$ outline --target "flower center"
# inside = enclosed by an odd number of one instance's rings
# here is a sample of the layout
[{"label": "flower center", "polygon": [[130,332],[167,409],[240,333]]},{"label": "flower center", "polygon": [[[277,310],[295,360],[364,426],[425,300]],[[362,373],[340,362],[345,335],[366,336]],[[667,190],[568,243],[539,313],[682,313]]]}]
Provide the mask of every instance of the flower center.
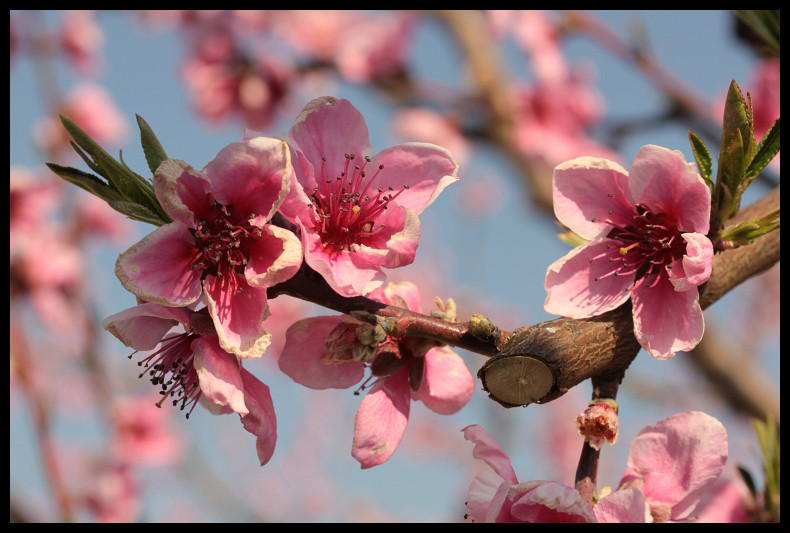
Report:
[{"label": "flower center", "polygon": [[140,379],[148,373],[152,384],[161,388],[160,393],[162,399],[156,404],[159,408],[168,397],[173,398],[172,402],[174,406],[181,404],[180,410],[189,409],[186,415],[187,420],[196,406],[201,394],[197,372],[192,363],[194,355],[191,349],[191,342],[200,336],[187,332],[164,339],[161,348],[138,362],[138,366],[144,366],[145,370],[139,375]]},{"label": "flower center", "polygon": [[189,228],[195,239],[196,252],[190,266],[193,270],[197,268],[201,269],[203,280],[207,275],[218,276],[233,273],[242,274],[248,261],[248,256],[245,250],[244,243],[248,238],[257,239],[262,235],[261,229],[253,225],[247,220],[240,221],[233,217],[233,207],[214,201],[210,208],[211,215],[208,220],[202,220],[197,223],[195,228]]},{"label": "flower center", "polygon": [[[686,250],[686,244],[674,222],[662,213],[655,214],[647,210],[644,206],[638,204],[630,222],[623,223],[614,219],[606,221],[614,226],[607,236],[622,243],[616,253],[608,252],[590,259],[590,264],[596,259],[606,257],[612,268],[608,273],[595,277],[596,281],[611,275],[618,276],[634,274],[636,281],[632,289],[643,283],[648,283],[648,288],[655,287],[666,269],[672,269],[672,263],[682,257]],[[617,247],[609,244],[606,248],[610,250]]]},{"label": "flower center", "polygon": [[322,157],[321,170],[317,185],[310,196],[311,201],[308,205],[312,210],[314,231],[320,235],[324,247],[339,251],[343,250],[354,251],[353,245],[361,243],[383,230],[385,225],[376,223],[377,218],[388,208],[388,203],[409,187],[405,185],[399,191],[394,191],[392,187],[382,188],[372,186],[385,166],[379,165],[372,175],[368,175],[367,168],[370,158],[366,155],[360,165],[355,162],[356,158],[354,154],[345,154],[345,163],[343,171],[336,177],[328,176],[326,169],[326,158]]}]

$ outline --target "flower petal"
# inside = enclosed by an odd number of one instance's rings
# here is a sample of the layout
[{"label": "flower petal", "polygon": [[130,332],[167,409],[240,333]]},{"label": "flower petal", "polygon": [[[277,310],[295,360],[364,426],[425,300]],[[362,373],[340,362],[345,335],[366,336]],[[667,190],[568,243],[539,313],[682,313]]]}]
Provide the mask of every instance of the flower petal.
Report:
[{"label": "flower petal", "polygon": [[161,342],[165,334],[180,323],[188,329],[190,321],[190,312],[180,307],[172,307],[146,302],[105,318],[102,322],[102,327],[111,333],[127,346],[142,351],[152,350]]},{"label": "flower petal", "polygon": [[284,345],[278,363],[281,370],[297,383],[313,389],[342,388],[348,388],[361,380],[364,376],[364,366],[362,362],[352,361],[333,364],[326,364],[322,358],[325,351],[324,340],[335,327],[340,323],[342,316],[323,316],[305,319],[298,321],[288,328]]},{"label": "flower petal", "polygon": [[512,484],[517,484],[518,480],[511,464],[509,457],[493,438],[491,438],[481,426],[474,424],[462,429],[465,439],[474,443],[473,457],[484,461],[502,478]]},{"label": "flower petal", "polygon": [[437,413],[447,415],[456,413],[467,404],[475,390],[475,381],[463,359],[447,346],[430,349],[425,355],[425,361],[424,372],[416,398],[424,403],[428,408]]},{"label": "flower petal", "polygon": [[428,143],[409,142],[386,148],[373,157],[368,168],[378,169],[380,165],[384,167],[378,174],[374,184],[386,190],[390,187],[396,192],[408,187],[408,189],[400,193],[394,201],[396,204],[410,209],[419,215],[425,208],[431,204],[446,187],[460,179],[456,176],[458,165],[450,153],[444,148]]},{"label": "flower petal", "polygon": [[573,318],[588,318],[615,309],[631,297],[631,293],[628,289],[633,285],[635,277],[633,273],[626,275],[609,275],[621,259],[619,252],[620,245],[618,241],[603,239],[578,246],[548,268],[544,284],[547,294],[544,307],[547,312]]},{"label": "flower petal", "polygon": [[583,500],[579,492],[572,488],[553,481],[530,481],[511,487],[510,496],[513,501],[510,511],[513,517],[525,522],[534,523],[587,523],[596,521],[592,509],[588,503]]},{"label": "flower petal", "polygon": [[696,232],[704,235],[708,233],[710,213],[710,190],[696,170],[694,163],[687,163],[682,152],[653,145],[646,145],[637,152],[630,173],[630,186],[634,201],[645,206],[654,213],[664,213],[672,220],[676,221],[678,229],[683,232]]},{"label": "flower petal", "polygon": [[215,338],[208,338],[200,337],[191,342],[191,347],[195,355],[193,363],[198,375],[201,392],[212,402],[217,405],[230,407],[233,411],[245,416],[249,411],[245,404],[244,389],[239,371],[239,367],[233,357],[220,348]]},{"label": "flower petal", "polygon": [[386,462],[395,451],[406,429],[410,409],[411,395],[406,371],[400,371],[392,376],[379,379],[362,401],[356,414],[352,456],[361,463],[363,470]]},{"label": "flower petal", "polygon": [[250,414],[240,415],[242,423],[245,429],[257,437],[256,444],[257,454],[262,467],[271,459],[275,449],[277,437],[276,417],[270,391],[268,387],[245,369],[241,367],[241,376],[244,389],[245,402]]},{"label": "flower petal", "polygon": [[634,333],[641,346],[655,358],[664,359],[673,357],[677,351],[690,351],[700,342],[704,332],[704,317],[700,307],[698,290],[692,289],[681,292],[676,291],[668,277],[662,275],[658,283],[650,288],[646,282],[635,288],[632,295],[634,323]]},{"label": "flower petal", "polygon": [[596,518],[599,523],[642,523],[646,522],[646,518],[649,514],[649,507],[647,504],[644,493],[638,487],[632,487],[627,489],[618,490],[599,500],[594,506],[593,511]]},{"label": "flower petal", "polygon": [[290,231],[267,223],[261,229],[261,237],[248,242],[246,252],[250,259],[245,269],[245,275],[248,283],[252,286],[266,288],[291,278],[298,270],[302,262],[302,248],[301,241]]},{"label": "flower petal", "polygon": [[184,161],[173,159],[169,159],[162,162],[154,173],[153,182],[156,195],[162,207],[174,220],[182,223],[189,227],[194,227],[196,219],[200,220],[206,207],[206,197],[211,185],[203,176]]},{"label": "flower petal", "polygon": [[617,163],[604,159],[589,157],[581,157],[560,164],[555,168],[553,176],[553,200],[555,214],[558,220],[581,237],[588,240],[604,237],[612,229],[612,221],[621,226],[631,223],[634,212],[634,203],[630,193],[628,173]]},{"label": "flower petal", "polygon": [[281,140],[264,137],[256,137],[246,141],[234,142],[223,148],[204,170],[206,175],[212,184],[212,193],[220,203],[233,206],[234,213],[245,218],[250,218],[253,225],[261,226],[273,216],[289,191],[292,174],[290,155],[287,144]]},{"label": "flower petal", "polygon": [[123,286],[142,300],[172,306],[184,306],[196,301],[201,296],[200,270],[189,268],[195,256],[195,243],[194,238],[185,225],[179,222],[174,222],[160,227],[146,236],[118,257],[115,270],[116,275]]},{"label": "flower petal", "polygon": [[332,288],[336,292],[342,296],[351,297],[366,294],[381,285],[386,278],[380,267],[358,258],[356,253],[345,250],[339,250],[329,253],[322,244],[320,235],[306,229],[302,222],[297,220],[301,230],[304,247],[304,258],[308,265],[321,275]]},{"label": "flower petal", "polygon": [[[342,172],[346,163],[345,154],[352,154],[360,158],[370,155],[369,132],[362,115],[348,100],[329,97],[321,97],[313,100],[307,104],[291,128],[289,134],[304,158],[314,166],[313,172],[320,176],[324,165],[326,177],[333,178]],[[303,183],[302,185],[312,190],[313,183]],[[308,174],[309,179],[314,177]]]},{"label": "flower petal", "polygon": [[701,495],[720,475],[727,460],[728,447],[726,430],[718,420],[702,412],[690,411],[671,416],[653,425],[645,427],[631,443],[627,468],[620,485],[636,477],[645,480],[642,489],[648,501],[672,505],[671,519],[682,518],[695,506]]},{"label": "flower petal", "polygon": [[269,316],[267,302],[266,289],[250,286],[242,275],[232,274],[218,277],[209,275],[204,279],[205,300],[216,329],[220,345],[224,349],[246,359],[260,357],[270,342],[270,335],[263,328],[262,322]]},{"label": "flower petal", "polygon": [[708,280],[712,271],[712,264],[714,252],[712,243],[706,236],[696,233],[686,233],[681,235],[686,242],[686,252],[681,261],[676,261],[671,269],[667,269],[670,280],[673,284],[676,291],[684,291],[694,289]]}]

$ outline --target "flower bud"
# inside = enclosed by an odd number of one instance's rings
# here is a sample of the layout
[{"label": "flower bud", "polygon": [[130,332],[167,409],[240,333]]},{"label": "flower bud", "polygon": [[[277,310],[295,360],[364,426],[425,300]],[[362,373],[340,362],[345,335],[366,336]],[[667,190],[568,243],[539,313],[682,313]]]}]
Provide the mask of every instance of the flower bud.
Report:
[{"label": "flower bud", "polygon": [[617,441],[618,426],[617,405],[615,401],[611,399],[600,399],[591,402],[586,410],[576,418],[577,432],[595,450],[600,450],[600,446],[606,439],[611,445]]}]

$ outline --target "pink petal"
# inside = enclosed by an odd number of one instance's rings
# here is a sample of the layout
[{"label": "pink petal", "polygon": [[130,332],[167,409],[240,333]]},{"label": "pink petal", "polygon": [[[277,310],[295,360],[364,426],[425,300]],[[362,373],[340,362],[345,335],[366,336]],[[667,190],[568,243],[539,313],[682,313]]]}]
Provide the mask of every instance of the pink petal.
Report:
[{"label": "pink petal", "polygon": [[508,498],[510,482],[506,481],[490,468],[486,468],[474,478],[469,487],[466,507],[469,518],[476,522],[489,523],[500,521],[508,521],[511,502]]},{"label": "pink petal", "polygon": [[246,415],[249,411],[245,404],[244,390],[238,364],[230,355],[220,348],[215,338],[205,338],[201,337],[192,342],[191,347],[195,355],[193,363],[198,375],[201,392],[212,402],[220,406],[229,408],[242,415]]},{"label": "pink petal", "polygon": [[250,285],[263,288],[270,287],[291,278],[298,270],[302,262],[302,248],[301,241],[290,231],[267,223],[261,229],[262,235],[257,239],[252,239],[248,242],[246,251],[250,258],[245,270],[245,277]]},{"label": "pink petal", "polygon": [[699,295],[697,290],[677,291],[667,277],[661,276],[660,281],[653,287],[649,287],[646,281],[633,291],[632,298],[634,322],[634,333],[641,346],[655,358],[663,359],[673,357],[677,351],[688,351],[694,348],[701,340],[704,330],[704,318],[699,303]]},{"label": "pink petal", "polygon": [[102,322],[102,327],[111,333],[127,346],[142,351],[151,350],[159,344],[167,332],[180,323],[188,328],[191,312],[181,307],[170,307],[152,303],[144,303],[105,318]]},{"label": "pink petal", "polygon": [[306,229],[300,220],[300,225],[304,247],[304,258],[308,265],[318,272],[336,292],[342,296],[351,297],[366,294],[381,285],[386,276],[377,265],[369,263],[357,258],[357,253],[344,250],[328,252],[322,244],[320,236]]},{"label": "pink petal", "polygon": [[[384,303],[398,306],[418,313],[422,313],[420,294],[416,285],[410,282],[403,282],[399,283],[390,283],[381,291],[384,296],[380,299],[369,294],[368,297]],[[392,304],[394,298],[399,298],[403,300],[402,305],[399,303]]]},{"label": "pink petal", "polygon": [[481,426],[476,424],[465,427],[462,430],[465,439],[474,443],[473,457],[484,461],[502,478],[512,484],[517,484],[518,482],[515,472],[512,467],[509,457],[502,449],[485,431]]},{"label": "pink petal", "polygon": [[593,509],[594,514],[598,522],[603,523],[644,523],[649,512],[649,507],[647,504],[644,493],[637,487],[630,488],[616,491],[603,498],[597,502]]},{"label": "pink petal", "polygon": [[169,159],[161,163],[154,174],[153,183],[157,198],[165,211],[173,220],[178,221],[189,227],[194,227],[196,220],[195,215],[206,208],[206,195],[210,189],[210,183],[183,160]]},{"label": "pink petal", "polygon": [[631,293],[628,289],[633,285],[635,275],[611,275],[603,277],[614,269],[608,258],[619,261],[620,242],[609,239],[602,239],[578,246],[548,267],[544,285],[548,295],[543,306],[547,312],[578,319],[591,317],[615,309],[631,297]]},{"label": "pink petal", "polygon": [[411,395],[406,371],[401,371],[388,378],[380,378],[362,401],[356,414],[354,438],[352,446],[352,456],[361,463],[363,470],[386,462],[395,451],[406,429],[410,407]]},{"label": "pink petal", "polygon": [[510,512],[515,519],[530,523],[582,523],[595,522],[593,511],[589,504],[584,501],[577,490],[552,481],[532,481],[513,486],[510,490],[510,496],[513,500]]},{"label": "pink petal", "polygon": [[234,142],[223,148],[204,170],[212,185],[212,192],[220,203],[233,206],[234,213],[248,215],[254,225],[261,226],[273,216],[289,191],[292,172],[289,150],[286,143],[277,139],[257,137],[246,141]]},{"label": "pink petal", "polygon": [[[313,100],[306,105],[290,130],[289,136],[296,144],[301,156],[313,165],[314,169],[307,176],[321,176],[322,157],[326,158],[325,165],[327,177],[333,178],[341,173],[346,162],[345,155],[355,154],[359,159],[371,153],[368,129],[361,114],[348,100],[329,97],[322,97]],[[311,183],[301,183],[306,187],[312,187]]]},{"label": "pink petal", "polygon": [[628,173],[617,163],[604,159],[589,157],[581,157],[560,164],[555,168],[553,178],[553,197],[554,209],[557,219],[584,239],[590,240],[606,236],[612,227],[611,220],[621,226],[631,222],[634,211],[634,203],[630,193]]},{"label": "pink petal", "polygon": [[377,169],[381,164],[385,167],[379,172],[374,184],[387,190],[389,186],[396,192],[408,187],[394,200],[396,204],[410,209],[419,215],[425,208],[431,204],[446,187],[459,179],[456,175],[459,166],[447,149],[432,144],[411,142],[384,149],[372,158],[369,168]]},{"label": "pink petal", "polygon": [[177,221],[158,228],[120,255],[116,263],[115,273],[122,285],[128,290],[143,300],[170,306],[184,306],[196,301],[201,295],[200,271],[190,269],[190,265],[195,256],[194,238],[186,226]]},{"label": "pink petal", "polygon": [[424,374],[416,398],[424,403],[428,408],[437,413],[447,415],[456,413],[467,404],[475,390],[475,380],[461,357],[447,346],[430,349],[425,355]]},{"label": "pink petal", "polygon": [[670,279],[676,291],[684,291],[694,289],[708,280],[712,271],[712,263],[714,252],[712,243],[706,236],[696,233],[686,233],[681,235],[686,242],[686,253],[680,262],[675,262],[672,269],[667,270]]},{"label": "pink petal", "polygon": [[241,416],[241,420],[245,429],[257,437],[256,444],[257,453],[261,466],[265,465],[271,458],[275,449],[277,435],[276,416],[269,388],[245,369],[241,368],[241,376],[244,388],[245,402],[249,410],[249,414]]},{"label": "pink petal", "polygon": [[682,517],[694,507],[702,494],[720,475],[728,458],[728,447],[726,430],[718,420],[702,412],[691,411],[677,414],[663,420],[654,425],[645,427],[631,443],[628,460],[628,468],[622,480],[637,477],[645,480],[642,489],[648,501],[672,505],[672,520]]},{"label": "pink petal", "polygon": [[297,383],[313,389],[342,388],[348,388],[360,381],[364,376],[364,366],[362,362],[352,361],[335,364],[326,364],[322,358],[325,351],[324,340],[335,327],[340,323],[342,316],[324,316],[300,320],[292,325],[286,332],[285,344],[283,348],[278,362],[280,369]]},{"label": "pink petal", "polygon": [[635,156],[630,175],[630,185],[634,200],[655,213],[665,213],[669,218],[677,221],[677,227],[683,232],[694,232],[706,235],[709,229],[710,205],[710,191],[692,163],[687,163],[682,152],[653,145],[648,145],[641,148]]},{"label": "pink petal", "polygon": [[213,320],[220,343],[223,349],[245,358],[260,357],[270,341],[270,336],[263,328],[262,323],[268,316],[266,289],[249,286],[242,275],[233,274],[218,277],[207,275],[204,284],[206,305]]}]

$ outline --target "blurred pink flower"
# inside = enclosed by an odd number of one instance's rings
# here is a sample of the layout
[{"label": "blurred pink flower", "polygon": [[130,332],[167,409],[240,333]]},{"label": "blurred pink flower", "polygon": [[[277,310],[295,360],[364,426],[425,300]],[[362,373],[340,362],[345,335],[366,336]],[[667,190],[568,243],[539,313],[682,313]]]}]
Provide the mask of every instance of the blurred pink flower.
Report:
[{"label": "blurred pink flower", "polygon": [[115,273],[125,288],[144,300],[171,306],[187,306],[204,296],[223,349],[244,357],[260,357],[271,339],[261,323],[268,315],[266,288],[293,276],[301,264],[301,245],[291,232],[268,223],[287,193],[292,173],[289,155],[285,142],[261,137],[242,142],[235,142],[222,149],[203,171],[197,171],[181,160],[167,160],[160,165],[154,176],[154,186],[158,200],[174,221],[157,229],[119,256]]},{"label": "blurred pink flower", "polygon": [[[338,327],[349,326],[347,342],[359,344],[364,335],[350,323],[346,323],[343,316],[329,316],[304,319],[294,324],[286,333],[286,343],[279,360],[280,369],[298,383],[316,389],[350,387],[363,378],[366,365],[371,367],[372,377],[378,378],[361,403],[356,416],[352,454],[361,464],[362,468],[369,468],[383,463],[391,457],[405,432],[408,421],[411,401],[421,401],[431,410],[440,414],[453,414],[462,408],[470,399],[474,391],[474,379],[460,356],[445,346],[436,347],[433,342],[415,338],[396,339],[388,337],[372,349],[366,358],[348,357],[336,344],[340,338],[331,335]],[[420,312],[419,295],[414,284],[406,282],[373,291],[367,296],[377,301]],[[358,322],[360,328],[368,327]]]},{"label": "blurred pink flower", "polygon": [[339,40],[335,49],[334,59],[340,73],[353,82],[362,83],[401,73],[403,69],[410,43],[413,24],[413,13],[400,11],[396,13],[389,13],[384,17],[367,17],[355,24],[352,31],[347,31],[347,26],[343,28],[343,37]]},{"label": "blurred pink flower", "polygon": [[87,237],[94,237],[101,236],[109,239],[118,245],[129,234],[131,229],[129,219],[120,217],[105,201],[92,194],[80,192],[77,201],[74,214],[75,218],[75,224],[79,233]]},{"label": "blurred pink flower", "polygon": [[[137,364],[143,368],[140,378],[148,374],[152,383],[159,388],[162,397],[157,406],[171,397],[174,406],[180,403],[180,410],[187,410],[187,419],[201,398],[206,397],[210,402],[200,402],[214,414],[238,413],[245,429],[257,437],[256,448],[261,465],[266,465],[274,452],[276,441],[276,418],[269,388],[241,366],[239,359],[221,348],[211,319],[205,309],[196,312],[184,307],[167,307],[153,303],[144,303],[106,318],[101,325],[127,346],[141,352],[160,347]],[[167,334],[171,329],[180,324],[185,332],[178,334]]]},{"label": "blurred pink flower", "polygon": [[714,246],[707,237],[710,213],[710,192],[692,163],[687,163],[681,152],[647,144],[636,153],[630,174],[617,164],[605,159],[583,157],[568,161],[556,167],[553,182],[555,214],[560,222],[589,242],[574,249],[549,267],[545,279],[547,297],[544,306],[547,312],[575,318],[585,318],[611,311],[630,299],[633,305],[634,333],[641,346],[655,358],[673,357],[676,351],[689,351],[700,341],[705,326],[697,287],[707,281],[711,273]]},{"label": "blurred pink flower", "polygon": [[182,443],[170,424],[171,411],[161,409],[156,406],[157,401],[148,396],[131,396],[117,399],[111,407],[111,420],[114,427],[112,450],[115,457],[131,463],[155,466],[169,465],[175,462],[182,451]]},{"label": "blurred pink flower", "polygon": [[428,108],[410,107],[396,112],[393,127],[398,136],[406,139],[436,144],[445,148],[451,153],[461,168],[467,162],[470,145],[460,132],[458,124],[448,117]]},{"label": "blurred pink flower", "polygon": [[95,11],[70,10],[64,12],[62,16],[62,23],[60,31],[60,42],[62,49],[77,69],[83,73],[95,73],[101,66],[101,51],[105,42],[105,33],[97,21]]},{"label": "blurred pink flower", "polygon": [[35,125],[33,134],[37,144],[44,150],[54,153],[69,147],[70,138],[57,115],[65,116],[73,121],[95,141],[101,145],[116,145],[121,144],[128,134],[129,128],[128,123],[110,95],[104,88],[92,82],[82,82],[71,91],[60,109],[55,113],[38,121]]},{"label": "blurred pink flower", "polygon": [[99,523],[111,523],[132,522],[137,520],[141,512],[140,492],[137,481],[129,464],[122,462],[108,462],[95,466],[90,485],[86,486],[81,494],[81,502],[95,517]]},{"label": "blurred pink flower", "polygon": [[631,444],[627,469],[624,474],[618,490],[598,500],[594,507],[585,502],[577,490],[552,481],[534,481],[519,483],[508,456],[479,425],[468,426],[462,430],[466,439],[475,443],[473,456],[484,461],[489,467],[474,479],[469,488],[468,515],[473,521],[488,522],[634,522],[680,520],[687,518],[705,492],[711,488],[722,472],[728,454],[727,433],[718,420],[702,412],[685,412],[672,416],[642,430]]},{"label": "blurred pink flower", "polygon": [[282,102],[291,76],[290,69],[284,64],[276,60],[261,56],[256,59],[243,58],[235,55],[224,60],[208,59],[196,55],[189,59],[183,67],[182,75],[187,87],[192,105],[198,114],[215,124],[235,115],[239,116],[247,127],[261,129],[271,125],[275,111]]},{"label": "blurred pink flower", "polygon": [[418,215],[431,204],[446,186],[456,181],[457,163],[446,149],[428,143],[404,143],[385,149],[371,157],[368,130],[362,115],[348,100],[322,97],[308,103],[290,130],[290,138],[295,155],[294,169],[296,174],[288,197],[281,207],[281,214],[299,227],[306,263],[315,270],[342,296],[362,295],[380,286],[386,276],[380,268],[395,268],[413,263],[419,241],[420,223]]},{"label": "blurred pink flower", "polygon": [[582,156],[593,156],[616,160],[621,159],[616,151],[593,140],[588,133],[589,128],[602,117],[604,105],[602,97],[578,74],[570,74],[564,79],[539,82],[535,85],[520,88],[515,96],[515,109],[513,133],[516,146],[525,156],[539,160],[551,167],[569,159]]}]

